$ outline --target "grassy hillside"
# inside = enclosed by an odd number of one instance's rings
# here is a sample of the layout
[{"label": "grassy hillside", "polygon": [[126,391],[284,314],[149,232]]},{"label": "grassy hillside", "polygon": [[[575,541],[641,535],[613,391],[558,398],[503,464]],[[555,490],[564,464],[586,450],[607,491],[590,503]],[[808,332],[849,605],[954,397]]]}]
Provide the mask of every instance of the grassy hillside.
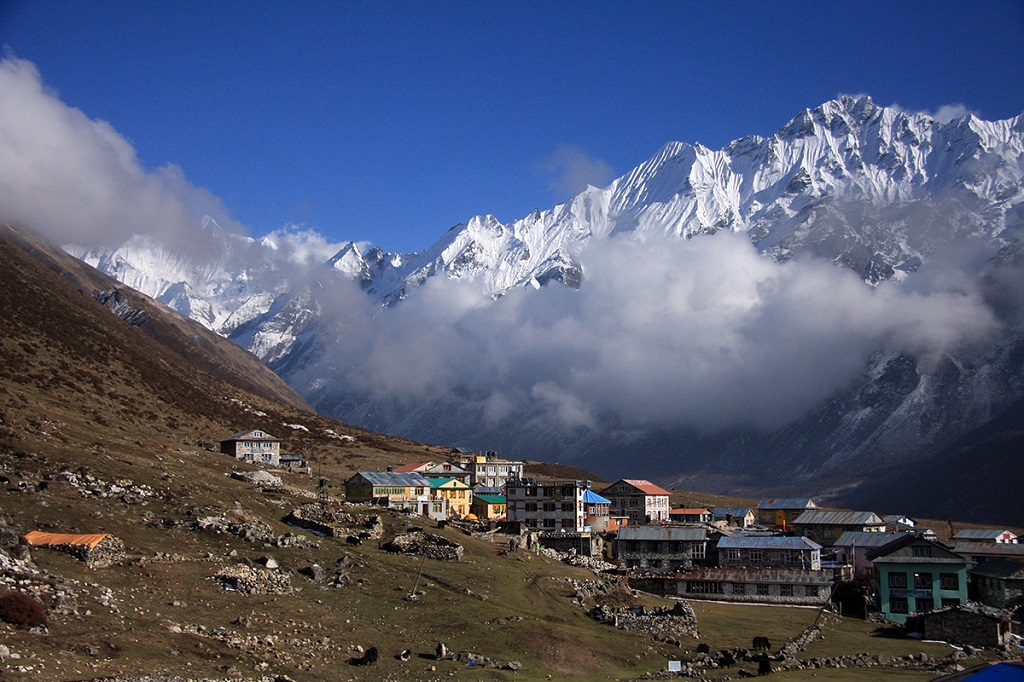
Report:
[{"label": "grassy hillside", "polygon": [[[483,680],[632,679],[662,670],[670,659],[696,660],[696,645],[707,642],[714,648],[748,646],[754,635],[767,635],[778,646],[800,634],[817,617],[814,610],[695,603],[700,639],[682,638],[681,646],[647,634],[618,630],[585,614],[597,599],[613,605],[665,605],[666,600],[613,588],[579,601],[572,581],[596,580],[595,574],[539,554],[505,552],[501,538],[467,535],[454,528],[437,529],[420,518],[339,503],[340,484],[354,471],[413,461],[444,459],[449,449],[371,433],[313,414],[294,400],[275,400],[272,379],[237,383],[202,343],[184,354],[181,334],[146,333],[148,325],[179,325],[188,339],[192,328],[152,303],[135,301],[152,317],[142,328],[128,324],[97,303],[78,275],[61,269],[58,258],[37,258],[8,239],[0,239],[0,316],[6,326],[0,344],[0,586],[38,596],[50,617],[46,635],[0,623],[0,679],[78,680],[142,674],[164,674],[196,679],[248,679],[283,675],[294,680],[430,680],[454,677]],[[232,432],[257,427],[283,438],[285,452],[311,452],[315,470],[331,481],[329,508],[347,510],[362,519],[381,513],[383,535],[357,545],[293,528],[282,521],[292,509],[315,500],[316,475],[281,474],[284,486],[261,488],[229,476],[252,469],[214,451],[213,443]],[[38,547],[26,552],[10,542],[30,531],[113,534],[124,541],[128,559],[106,569],[92,569],[67,554]],[[872,629],[838,620],[827,626],[851,653],[873,649],[945,657],[948,646],[878,638]],[[383,547],[392,537],[419,529],[460,544],[465,554],[457,564],[387,552]],[[217,575],[226,569],[261,571],[268,558],[280,565],[267,573],[291,585],[281,594],[248,594],[226,589]],[[251,531],[250,538],[199,528],[209,516]],[[353,667],[348,661],[373,646],[381,656],[372,667]],[[678,503],[711,505],[724,498],[681,494]],[[926,670],[892,669],[904,679],[927,679]],[[434,660],[439,641],[459,658]],[[811,679],[814,671],[792,671],[787,679]],[[735,670],[707,672],[709,678],[735,676]],[[756,662],[739,666],[753,672]]]}]

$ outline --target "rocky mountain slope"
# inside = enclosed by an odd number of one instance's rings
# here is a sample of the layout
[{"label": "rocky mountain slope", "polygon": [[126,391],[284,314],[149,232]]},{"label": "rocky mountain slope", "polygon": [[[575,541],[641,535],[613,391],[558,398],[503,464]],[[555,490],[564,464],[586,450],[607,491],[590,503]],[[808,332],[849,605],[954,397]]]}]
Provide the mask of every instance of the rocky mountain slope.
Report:
[{"label": "rocky mountain slope", "polygon": [[[666,481],[707,474],[707,462],[726,463],[732,474],[720,480],[723,487],[799,480],[810,487],[850,479],[850,472],[924,457],[993,417],[1022,394],[1019,302],[1007,295],[1024,281],[1014,246],[1024,225],[1024,117],[992,122],[969,116],[949,122],[876,104],[866,97],[844,97],[802,112],[769,137],[748,136],[717,150],[674,142],[604,189],[590,187],[562,205],[504,224],[490,215],[451,228],[430,250],[398,255],[349,245],[303,277],[244,296],[208,297],[224,313],[203,318],[266,361],[317,409],[366,426],[427,440],[453,441],[522,456],[572,460],[618,474],[623,452],[641,452],[646,474]],[[876,293],[867,308],[887,300],[890,306],[872,317],[844,314],[842,283],[805,280],[808,291],[836,286],[837,318],[826,323],[859,339],[856,351],[818,354],[807,328],[830,311],[807,304],[804,315],[767,306],[757,320],[737,322],[731,333],[746,334],[752,325],[774,330],[751,348],[765,357],[735,374],[767,373],[765,381],[740,393],[766,392],[761,403],[738,408],[730,420],[720,416],[728,405],[700,418],[647,420],[630,414],[630,402],[676,413],[700,410],[653,374],[648,396],[625,375],[624,404],[594,399],[579,377],[617,372],[606,362],[577,367],[578,358],[606,351],[571,347],[578,339],[607,332],[578,323],[583,315],[549,286],[596,292],[603,277],[612,300],[631,287],[649,305],[661,296],[670,315],[683,295],[691,317],[705,291],[736,281],[736,295],[707,296],[707,306],[721,311],[779,286],[770,275],[748,282],[752,266],[729,248],[702,256],[722,261],[679,292],[674,283],[700,268],[658,240],[704,240],[715,233],[741,235],[765,258],[792,274],[809,262],[828,261],[852,273]],[[945,309],[977,333],[937,331],[923,344],[940,314],[918,303],[937,291],[975,306],[978,319],[947,305]],[[644,331],[661,323],[626,318],[638,306],[626,296],[606,313],[614,323]],[[196,293],[226,279],[181,272],[183,285]],[[772,418],[771,383],[783,390],[773,402],[792,404],[792,413]],[[441,282],[458,282],[498,301],[487,304]],[[805,343],[807,369],[801,370],[784,349]],[[660,374],[677,385],[691,382],[694,375],[671,368]],[[422,360],[445,352],[432,343],[459,349],[439,367]],[[128,256],[124,250],[89,257],[100,265]],[[716,366],[711,342],[694,362]],[[572,344],[558,340],[560,329],[579,326]],[[533,328],[551,342],[546,356],[542,339],[519,339]],[[899,318],[901,306],[907,314],[874,332],[874,319]],[[529,345],[529,357],[519,358],[511,340]],[[798,383],[800,401],[789,397],[789,383]],[[817,342],[819,347],[843,343],[830,337]],[[458,369],[460,357],[478,371]],[[670,329],[663,345],[677,344]],[[652,276],[670,265],[677,272]]]}]

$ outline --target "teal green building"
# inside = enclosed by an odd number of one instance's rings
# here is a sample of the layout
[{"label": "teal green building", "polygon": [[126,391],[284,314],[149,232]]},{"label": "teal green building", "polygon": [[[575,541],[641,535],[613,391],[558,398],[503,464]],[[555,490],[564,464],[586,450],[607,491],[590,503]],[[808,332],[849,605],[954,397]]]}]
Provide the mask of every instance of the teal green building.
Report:
[{"label": "teal green building", "polygon": [[877,611],[886,619],[904,623],[910,615],[961,604],[967,601],[967,560],[943,544],[912,533],[908,533],[867,553],[866,557],[873,565]]}]

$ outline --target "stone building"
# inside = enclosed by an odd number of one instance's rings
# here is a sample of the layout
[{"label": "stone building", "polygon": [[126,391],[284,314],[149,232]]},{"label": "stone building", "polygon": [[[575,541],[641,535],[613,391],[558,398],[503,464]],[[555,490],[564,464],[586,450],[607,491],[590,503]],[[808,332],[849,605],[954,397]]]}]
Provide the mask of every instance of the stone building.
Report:
[{"label": "stone building", "polygon": [[610,500],[610,512],[612,516],[627,516],[629,525],[635,526],[650,523],[668,522],[670,507],[669,502],[670,492],[646,480],[636,479],[621,479],[601,491],[602,495]]},{"label": "stone building", "polygon": [[871,512],[858,511],[816,510],[806,510],[792,521],[789,528],[798,534],[806,537],[824,546],[832,546],[843,533],[849,531],[872,533],[884,533],[886,529],[885,521],[879,516]]},{"label": "stone building", "polygon": [[695,563],[703,562],[706,558],[708,537],[706,529],[697,527],[657,526],[652,525],[642,526],[627,525],[619,530],[615,543],[615,556],[622,561],[628,569],[664,573],[671,573],[691,567]]},{"label": "stone building", "polygon": [[724,536],[717,542],[718,562],[720,567],[751,567],[756,568],[767,567],[810,570],[816,571],[821,569],[821,546],[809,539],[798,536]]},{"label": "stone building", "polygon": [[802,513],[810,509],[817,509],[817,505],[813,499],[807,498],[765,498],[760,501],[757,507],[757,524],[777,528],[785,529]]},{"label": "stone building", "polygon": [[974,592],[973,597],[985,605],[1017,611],[1024,610],[1024,561],[1000,558],[987,561],[968,572],[972,578]]},{"label": "stone building", "polygon": [[920,614],[907,622],[907,629],[912,632],[920,632],[925,639],[944,641],[954,645],[993,648],[1006,646],[1011,643],[1012,625],[1010,612],[974,603],[966,603]]},{"label": "stone building", "polygon": [[220,441],[220,453],[228,454],[240,460],[252,463],[267,464],[276,466],[280,465],[280,440],[260,429],[251,429],[228,436]]},{"label": "stone building", "polygon": [[583,532],[586,524],[586,518],[584,506],[584,495],[591,486],[591,481],[552,479],[517,478],[509,480],[506,484],[507,518],[509,522],[521,522],[527,529],[549,531]]},{"label": "stone building", "polygon": [[630,587],[668,596],[735,602],[774,604],[813,605],[819,606],[827,602],[831,595],[833,583],[831,572],[775,568],[742,568],[696,567],[673,576],[660,576],[651,574],[634,576],[629,579]]}]

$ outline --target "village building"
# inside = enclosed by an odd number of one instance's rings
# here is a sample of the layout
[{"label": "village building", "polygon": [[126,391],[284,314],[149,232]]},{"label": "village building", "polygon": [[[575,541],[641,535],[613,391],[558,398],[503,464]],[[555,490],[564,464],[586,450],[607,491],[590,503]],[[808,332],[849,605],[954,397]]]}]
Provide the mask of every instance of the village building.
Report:
[{"label": "village building", "polygon": [[833,587],[831,573],[824,571],[778,568],[742,568],[696,567],[674,576],[638,575],[629,577],[630,587],[668,596],[731,602],[821,606],[829,601]]},{"label": "village building", "polygon": [[736,537],[724,536],[717,542],[718,563],[720,567],[767,567],[812,570],[816,571],[821,569],[821,546],[807,538],[796,536],[774,536],[760,537],[756,536]]},{"label": "village building", "polygon": [[749,508],[737,508],[717,507],[712,510],[713,522],[722,522],[728,527],[732,527],[747,528],[755,524],[757,518],[753,511]]},{"label": "village building", "polygon": [[260,429],[251,429],[228,436],[220,441],[220,453],[228,454],[239,460],[251,463],[265,464],[276,466],[280,466],[280,440]]},{"label": "village building", "polygon": [[627,525],[619,530],[614,546],[615,556],[624,563],[627,569],[643,571],[674,573],[706,560],[708,537],[706,529],[697,527],[665,526],[646,525],[642,526]]},{"label": "village building", "polygon": [[867,553],[885,545],[901,536],[901,534],[854,531],[846,531],[834,542],[835,558],[840,563],[852,565],[855,577],[871,577],[873,569],[873,563],[867,559]]},{"label": "village building", "polygon": [[91,568],[101,568],[108,567],[127,559],[123,541],[112,535],[104,533],[92,534],[74,534],[31,531],[24,536],[26,544],[35,547],[44,547],[67,553],[84,562]]},{"label": "village building", "polygon": [[964,542],[986,542],[1000,544],[1018,544],[1018,536],[1009,530],[982,529],[974,528],[970,528],[961,530],[951,537],[951,543]]},{"label": "village building", "polygon": [[713,521],[713,516],[710,510],[706,508],[676,508],[669,511],[669,519],[671,523],[692,524],[709,524]]},{"label": "village building", "polygon": [[552,479],[517,478],[508,480],[506,485],[507,517],[508,522],[521,522],[528,530],[583,532],[585,527],[584,495],[591,485],[591,481]]},{"label": "village building", "polygon": [[879,516],[871,512],[856,511],[808,510],[801,514],[789,524],[789,528],[797,533],[813,540],[823,546],[832,546],[839,537],[846,531],[884,533],[886,528],[884,520]]},{"label": "village building", "polygon": [[479,521],[492,522],[505,521],[507,512],[507,500],[505,495],[499,494],[474,494],[470,508],[470,513],[474,514]]},{"label": "village building", "polygon": [[983,604],[993,607],[1010,610],[1024,616],[1024,560],[1016,560],[1001,558],[988,561],[968,571],[972,581],[972,597]]},{"label": "village building", "polygon": [[613,521],[610,515],[610,500],[588,489],[584,494],[585,527],[592,532],[615,532],[623,524],[618,523],[619,519]]},{"label": "village building", "polygon": [[420,472],[428,479],[441,478],[453,478],[469,486],[471,483],[471,473],[467,470],[458,465],[448,462],[436,464],[431,464]]},{"label": "village building", "polygon": [[435,465],[435,463],[430,461],[424,462],[412,462],[401,465],[388,467],[388,471],[396,473],[419,473],[421,474],[431,467]]},{"label": "village building", "polygon": [[894,532],[914,532],[917,528],[917,521],[905,515],[884,515],[882,518],[886,525],[887,531]]},{"label": "village building", "polygon": [[1024,544],[966,541],[956,541],[951,544],[955,552],[968,560],[969,568],[979,566],[990,560],[999,559],[1013,559],[1024,560]]},{"label": "village building", "polygon": [[648,523],[661,523],[669,520],[669,492],[647,480],[633,479],[621,479],[603,490],[600,494],[610,500],[610,511],[611,515],[628,517],[629,525],[640,525]]},{"label": "village building", "polygon": [[430,481],[418,473],[392,472],[372,472],[367,471],[357,473],[345,481],[346,501],[357,503],[366,503],[398,509],[406,509],[420,514],[424,504],[430,507]]},{"label": "village building", "polygon": [[498,457],[496,452],[490,450],[483,455],[476,455],[469,451],[460,448],[454,453],[453,460],[459,464],[461,468],[469,472],[469,484],[474,487],[504,487],[509,479],[524,477],[525,462],[516,460],[506,460]]},{"label": "village building", "polygon": [[442,499],[447,500],[449,514],[456,518],[464,518],[469,514],[472,498],[472,488],[460,480],[453,478],[429,478],[423,477],[429,482],[431,498],[436,499]]},{"label": "village building", "polygon": [[961,604],[967,601],[967,561],[944,544],[915,534],[904,533],[888,543],[867,553],[866,558],[873,563],[875,589],[877,597],[876,607],[883,617],[901,623],[912,613],[920,613]]},{"label": "village building", "polygon": [[757,523],[766,526],[785,529],[801,514],[810,509],[817,509],[817,504],[811,498],[765,498],[760,501],[757,507]]},{"label": "village building", "polygon": [[942,641],[958,646],[970,646],[986,648],[999,648],[1011,644],[1013,634],[1011,616],[1008,611],[973,603],[966,603],[915,615],[907,622],[907,631],[920,633],[924,639]]}]

